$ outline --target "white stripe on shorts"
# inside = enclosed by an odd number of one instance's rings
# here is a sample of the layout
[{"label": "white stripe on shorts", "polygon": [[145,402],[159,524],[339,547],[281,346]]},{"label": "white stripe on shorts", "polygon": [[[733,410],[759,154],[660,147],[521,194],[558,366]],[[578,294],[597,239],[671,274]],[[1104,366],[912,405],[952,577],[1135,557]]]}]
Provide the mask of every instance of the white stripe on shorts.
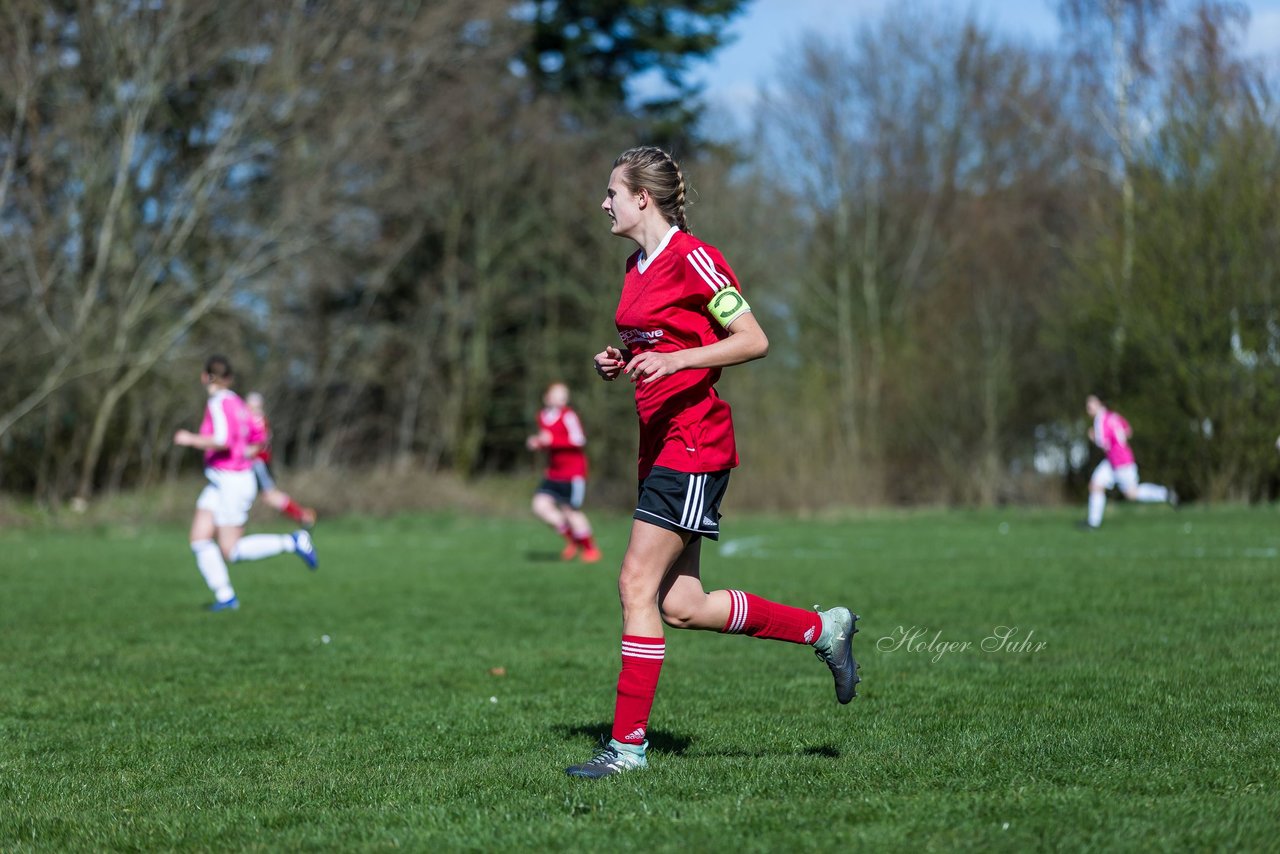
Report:
[{"label": "white stripe on shorts", "polygon": [[693,530],[699,530],[699,523],[702,512],[706,475],[690,475],[683,511],[680,523],[681,527]]}]

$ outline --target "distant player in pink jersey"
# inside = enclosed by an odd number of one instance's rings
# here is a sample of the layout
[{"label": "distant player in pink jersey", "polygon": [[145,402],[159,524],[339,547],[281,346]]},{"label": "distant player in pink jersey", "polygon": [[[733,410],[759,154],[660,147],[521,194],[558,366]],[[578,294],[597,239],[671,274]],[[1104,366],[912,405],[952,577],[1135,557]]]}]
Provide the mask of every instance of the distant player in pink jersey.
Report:
[{"label": "distant player in pink jersey", "polygon": [[569,390],[565,384],[557,382],[546,388],[543,399],[544,407],[538,414],[538,432],[528,437],[526,444],[531,451],[546,451],[547,465],[544,478],[535,493],[531,504],[534,514],[564,537],[566,544],[561,554],[562,559],[571,560],[581,552],[581,560],[592,564],[602,557],[594,541],[590,524],[582,510],[588,470],[585,449],[586,437],[577,414],[569,406]]},{"label": "distant player in pink jersey", "polygon": [[730,407],[713,388],[723,368],[766,356],[769,340],[744,299],[734,273],[718,250],[689,233],[685,215],[686,182],[676,161],[662,149],[645,147],[628,150],[615,161],[602,208],[611,220],[611,233],[632,240],[640,249],[629,258],[615,320],[624,347],[609,346],[595,356],[596,371],[609,382],[624,374],[632,380],[640,426],[638,463],[639,497],[618,583],[622,607],[621,670],[617,683],[611,738],[589,762],[567,768],[569,776],[598,778],[645,767],[649,716],[665,654],[663,626],[748,635],[813,647],[833,673],[838,703],[847,703],[856,695],[857,665],[850,650],[857,617],[844,607],[819,612],[779,604],[736,589],[705,591],[700,574],[700,542],[720,537],[720,503],[738,459]]},{"label": "distant player in pink jersey", "polygon": [[286,535],[270,534],[244,536],[244,527],[257,492],[257,482],[252,470],[250,413],[243,400],[232,391],[233,373],[228,360],[220,356],[211,356],[200,377],[209,397],[200,430],[195,433],[180,429],[173,435],[175,445],[195,448],[204,451],[206,484],[199,497],[190,532],[190,544],[200,571],[216,600],[208,608],[213,611],[233,610],[239,607],[238,599],[230,581],[226,563],[257,560],[285,553],[296,553],[311,570],[317,567],[316,551],[305,529]]},{"label": "distant player in pink jersey", "polygon": [[1090,479],[1087,518],[1082,527],[1092,530],[1100,527],[1105,509],[1107,491],[1118,487],[1128,500],[1146,503],[1169,503],[1176,506],[1178,501],[1176,492],[1161,485],[1139,482],[1136,460],[1129,442],[1132,435],[1132,429],[1126,419],[1117,412],[1108,409],[1096,395],[1089,395],[1086,400],[1086,411],[1093,420],[1088,432],[1090,438],[1107,456],[1095,469]]},{"label": "distant player in pink jersey", "polygon": [[257,392],[251,392],[244,398],[250,413],[250,445],[254,453],[252,466],[258,485],[260,496],[269,506],[309,529],[316,523],[315,509],[298,505],[291,496],[279,488],[269,467],[272,455],[270,426],[265,414],[263,396]]}]

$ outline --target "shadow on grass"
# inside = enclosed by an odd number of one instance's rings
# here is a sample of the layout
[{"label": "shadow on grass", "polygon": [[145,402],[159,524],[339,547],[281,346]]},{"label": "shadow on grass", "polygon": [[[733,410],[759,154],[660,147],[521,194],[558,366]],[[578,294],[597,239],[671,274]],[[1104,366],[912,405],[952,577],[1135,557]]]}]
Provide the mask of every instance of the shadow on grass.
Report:
[{"label": "shadow on grass", "polygon": [[749,748],[713,750],[699,750],[698,757],[735,758],[756,758],[790,756],[808,756],[832,759],[837,759],[841,757],[841,751],[835,746],[828,744],[805,747],[795,750],[776,748],[765,748],[753,749]]},{"label": "shadow on grass", "polygon": [[[685,736],[661,730],[650,730],[647,734],[650,749],[656,752],[682,756],[692,744],[692,739]],[[609,721],[590,724],[578,725],[561,724],[553,726],[553,730],[566,740],[588,735],[593,741],[600,742],[609,740],[612,725]]]},{"label": "shadow on grass", "polygon": [[562,563],[560,562],[569,563],[569,561],[562,561],[560,552],[556,551],[542,551],[530,550],[525,552],[524,558],[529,562],[542,563]]},{"label": "shadow on grass", "polygon": [[831,745],[820,745],[805,748],[802,752],[805,755],[829,758],[835,759],[840,757],[841,753],[839,749]]},{"label": "shadow on grass", "polygon": [[[726,758],[757,758],[769,756],[797,755],[834,759],[842,757],[840,749],[830,743],[804,747],[797,750],[775,749],[750,749],[698,750],[698,756]],[[693,738],[662,730],[649,730],[648,735],[650,751],[678,756],[686,754],[693,743]],[[608,721],[591,724],[577,725],[559,724],[551,728],[566,740],[587,736],[594,742],[602,743],[610,738],[611,725]]]}]

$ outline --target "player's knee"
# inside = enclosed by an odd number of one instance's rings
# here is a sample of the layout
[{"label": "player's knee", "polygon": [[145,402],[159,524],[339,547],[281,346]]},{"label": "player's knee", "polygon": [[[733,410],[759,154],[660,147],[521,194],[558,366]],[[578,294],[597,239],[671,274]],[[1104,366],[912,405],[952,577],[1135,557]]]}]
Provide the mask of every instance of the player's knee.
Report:
[{"label": "player's knee", "polygon": [[1089,493],[1103,493],[1107,490],[1104,485],[1096,482],[1091,481],[1089,485]]},{"label": "player's knee", "polygon": [[624,609],[648,604],[651,608],[657,592],[642,567],[629,564],[625,558],[618,582],[619,596]]},{"label": "player's knee", "polygon": [[678,598],[668,596],[659,603],[661,617],[665,625],[675,628],[683,629],[692,627],[696,625],[699,611],[698,603],[686,597]]}]

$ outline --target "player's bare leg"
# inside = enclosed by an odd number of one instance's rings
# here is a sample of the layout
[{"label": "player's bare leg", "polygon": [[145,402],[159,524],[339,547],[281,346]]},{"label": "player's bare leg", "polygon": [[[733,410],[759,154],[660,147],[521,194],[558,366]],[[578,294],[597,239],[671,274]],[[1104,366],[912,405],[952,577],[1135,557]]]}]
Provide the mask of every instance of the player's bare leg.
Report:
[{"label": "player's bare leg", "polygon": [[316,513],[314,509],[298,505],[290,495],[277,488],[273,488],[262,492],[260,496],[267,504],[278,512],[298,522],[306,528],[314,526],[316,519]]},{"label": "player's bare leg", "polygon": [[531,508],[534,515],[562,536],[566,542],[565,546],[561,553],[561,559],[570,560],[578,554],[579,547],[566,514],[554,497],[544,492],[538,492],[532,497]]},{"label": "player's bare leg", "polygon": [[705,592],[700,578],[699,549],[701,540],[694,540],[677,560],[664,580],[659,593],[659,601],[663,622],[675,628],[706,630],[729,633],[744,633],[759,637],[811,644],[818,656],[832,672],[838,701],[842,704],[850,702],[856,695],[856,687],[860,680],[851,647],[858,617],[847,608],[837,607],[817,614],[789,606],[767,601],[742,591],[720,590]]},{"label": "player's bare leg", "polygon": [[570,776],[597,778],[646,767],[647,725],[665,652],[662,621],[657,602],[658,592],[668,571],[688,548],[690,535],[676,532],[644,522],[634,521],[630,540],[619,575],[619,593],[623,615],[622,642],[622,666],[618,681],[611,737],[590,761],[565,769]]}]

